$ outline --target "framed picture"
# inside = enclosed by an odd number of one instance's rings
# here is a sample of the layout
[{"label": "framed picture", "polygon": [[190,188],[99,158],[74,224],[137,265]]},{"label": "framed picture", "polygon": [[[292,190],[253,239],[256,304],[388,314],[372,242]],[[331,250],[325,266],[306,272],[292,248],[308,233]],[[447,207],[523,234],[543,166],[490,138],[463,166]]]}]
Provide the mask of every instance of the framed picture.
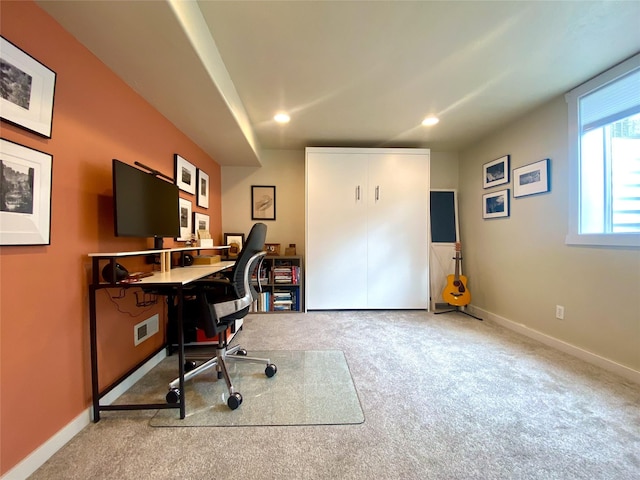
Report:
[{"label": "framed picture", "polygon": [[179,241],[188,241],[192,239],[192,203],[188,200],[181,198],[179,200],[179,209],[180,231],[180,237],[176,239]]},{"label": "framed picture", "polygon": [[275,186],[252,186],[251,189],[252,220],[276,220],[276,197],[275,199],[276,190]]},{"label": "framed picture", "polygon": [[200,168],[197,171],[197,206],[207,208],[209,207],[209,175],[203,172]]},{"label": "framed picture", "polygon": [[227,253],[229,257],[236,257],[242,249],[244,242],[244,233],[224,233],[224,244],[229,246]]},{"label": "framed picture", "polygon": [[210,233],[210,219],[209,215],[198,213],[194,213],[194,232],[197,236],[198,231],[203,230]]},{"label": "framed picture", "polygon": [[499,185],[504,184],[509,182],[509,171],[510,155],[506,155],[483,165],[483,188],[488,188]]},{"label": "framed picture", "polygon": [[488,193],[483,195],[483,218],[487,219],[505,217],[509,217],[509,189]]},{"label": "framed picture", "polygon": [[267,253],[268,256],[279,256],[280,254],[280,244],[270,243],[265,243],[265,249]]},{"label": "framed picture", "polygon": [[191,194],[196,194],[196,167],[178,154],[174,154],[175,164],[175,183],[180,189]]},{"label": "framed picture", "polygon": [[545,159],[513,170],[514,187],[514,198],[546,192],[550,191],[550,180],[549,169],[550,159]]},{"label": "framed picture", "polygon": [[6,246],[13,245],[50,245],[52,174],[52,155],[29,148],[1,138],[0,143],[0,245]]},{"label": "framed picture", "polygon": [[0,37],[0,93],[0,117],[10,122],[47,138],[51,138],[53,108],[56,73],[36,60],[3,37]]}]

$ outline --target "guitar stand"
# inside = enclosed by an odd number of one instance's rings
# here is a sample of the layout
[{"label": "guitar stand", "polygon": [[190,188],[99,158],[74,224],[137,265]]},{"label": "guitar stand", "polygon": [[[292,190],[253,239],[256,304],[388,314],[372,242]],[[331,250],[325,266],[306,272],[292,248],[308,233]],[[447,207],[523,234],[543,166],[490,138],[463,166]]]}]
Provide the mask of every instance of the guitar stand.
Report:
[{"label": "guitar stand", "polygon": [[461,308],[457,306],[454,308],[449,310],[434,312],[435,315],[440,314],[455,312],[461,313],[468,316],[480,321],[483,321],[483,319],[469,313],[461,309]]}]

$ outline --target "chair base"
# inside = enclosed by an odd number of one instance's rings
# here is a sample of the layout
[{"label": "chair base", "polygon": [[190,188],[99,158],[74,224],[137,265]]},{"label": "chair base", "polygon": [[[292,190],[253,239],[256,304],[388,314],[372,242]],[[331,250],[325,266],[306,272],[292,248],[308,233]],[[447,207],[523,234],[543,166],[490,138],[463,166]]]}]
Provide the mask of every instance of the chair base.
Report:
[{"label": "chair base", "polygon": [[[231,410],[238,408],[242,402],[242,397],[240,393],[235,390],[228,372],[226,362],[229,361],[235,361],[266,364],[265,374],[268,378],[274,376],[277,371],[276,365],[271,363],[270,359],[247,356],[246,351],[239,344],[229,349],[223,340],[216,348],[216,356],[209,359],[200,365],[190,370],[185,372],[184,379],[185,382],[198,375],[210,369],[215,367],[218,373],[218,378],[224,378],[229,394],[227,404]],[[178,403],[180,399],[179,382],[179,378],[169,383],[169,392],[166,397],[167,403]]]}]

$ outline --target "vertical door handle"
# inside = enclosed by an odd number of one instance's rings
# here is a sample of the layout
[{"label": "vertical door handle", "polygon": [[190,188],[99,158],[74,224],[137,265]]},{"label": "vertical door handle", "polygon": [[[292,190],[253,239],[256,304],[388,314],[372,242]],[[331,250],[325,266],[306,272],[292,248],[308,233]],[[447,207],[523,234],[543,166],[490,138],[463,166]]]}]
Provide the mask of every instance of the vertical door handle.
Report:
[{"label": "vertical door handle", "polygon": [[375,199],[376,203],[378,201],[380,197],[379,196],[380,188],[378,184],[375,188]]},{"label": "vertical door handle", "polygon": [[360,199],[360,185],[356,186],[355,194],[356,198],[356,201],[359,201]]}]

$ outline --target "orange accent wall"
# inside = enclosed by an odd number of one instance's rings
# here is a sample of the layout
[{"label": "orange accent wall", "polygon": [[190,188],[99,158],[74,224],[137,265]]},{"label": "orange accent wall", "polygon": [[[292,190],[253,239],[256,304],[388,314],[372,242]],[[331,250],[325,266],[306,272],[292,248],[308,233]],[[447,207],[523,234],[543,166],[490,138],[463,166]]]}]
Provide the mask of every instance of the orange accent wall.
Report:
[{"label": "orange accent wall", "polygon": [[[137,160],[173,177],[174,153],[178,153],[210,176],[210,209],[197,208],[194,196],[182,194],[193,203],[193,211],[210,215],[211,234],[216,241],[221,241],[221,217],[220,166],[120,79],[37,5],[31,1],[3,2],[0,29],[4,37],[57,73],[55,92],[52,138],[46,139],[3,121],[0,125],[0,135],[6,139],[53,155],[51,246],[6,246],[0,248],[0,473],[4,474],[89,407],[91,400],[91,388],[88,319],[88,284],[91,268],[88,253],[145,249],[150,246],[149,240],[115,238],[113,232],[111,161],[116,158],[131,164]],[[133,347],[133,325],[159,311],[164,319],[166,307],[162,302],[148,310],[134,306],[131,289],[124,299],[111,300],[102,292],[98,292],[99,334],[102,384],[110,382],[163,342],[157,336],[137,347]],[[131,265],[124,264],[131,269],[150,268],[144,265]]]}]

